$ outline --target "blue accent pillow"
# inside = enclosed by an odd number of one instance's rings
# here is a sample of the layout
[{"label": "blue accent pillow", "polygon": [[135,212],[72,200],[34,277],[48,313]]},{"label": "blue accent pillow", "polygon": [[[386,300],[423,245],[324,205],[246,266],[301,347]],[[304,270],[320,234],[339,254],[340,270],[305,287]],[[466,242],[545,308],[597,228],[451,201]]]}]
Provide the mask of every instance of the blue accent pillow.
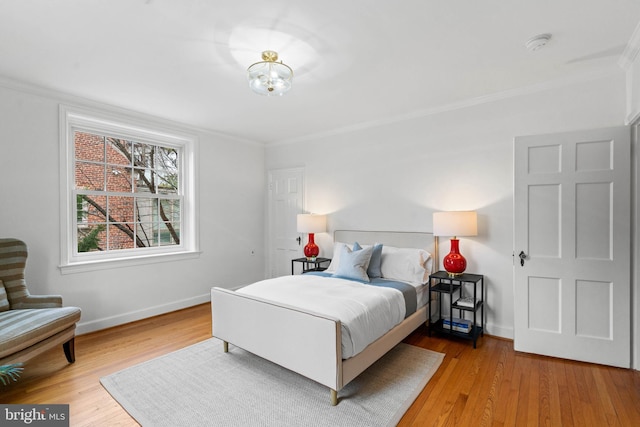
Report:
[{"label": "blue accent pillow", "polygon": [[[382,256],[382,252],[383,244],[377,244],[373,245],[373,250],[367,272],[368,277],[372,279],[375,278],[382,278],[381,266]],[[362,248],[358,242],[355,242],[353,246],[354,251],[362,249]]]},{"label": "blue accent pillow", "polygon": [[370,281],[367,271],[373,250],[373,247],[352,251],[346,244],[342,249],[340,255],[340,262],[336,271],[332,276],[368,282]]}]

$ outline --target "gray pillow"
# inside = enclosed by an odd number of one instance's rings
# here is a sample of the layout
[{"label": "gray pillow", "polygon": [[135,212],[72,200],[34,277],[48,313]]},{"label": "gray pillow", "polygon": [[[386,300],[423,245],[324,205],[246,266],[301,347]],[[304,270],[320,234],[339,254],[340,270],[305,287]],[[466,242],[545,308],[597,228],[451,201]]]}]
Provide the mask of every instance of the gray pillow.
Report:
[{"label": "gray pillow", "polygon": [[[382,255],[383,244],[377,243],[373,245],[373,250],[368,268],[367,269],[367,274],[370,279],[378,278],[382,277],[381,267]],[[355,242],[353,246],[353,251],[363,249],[358,242]]]}]

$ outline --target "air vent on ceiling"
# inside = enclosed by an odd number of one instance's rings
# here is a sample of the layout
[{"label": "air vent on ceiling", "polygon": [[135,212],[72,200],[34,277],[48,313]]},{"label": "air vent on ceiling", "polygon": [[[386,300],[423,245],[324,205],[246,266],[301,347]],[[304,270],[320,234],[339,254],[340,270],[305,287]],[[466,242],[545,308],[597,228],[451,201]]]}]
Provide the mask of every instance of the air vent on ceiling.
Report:
[{"label": "air vent on ceiling", "polygon": [[528,40],[525,44],[528,50],[533,51],[539,50],[547,44],[551,38],[551,34],[546,33],[544,34],[540,34],[533,37]]}]

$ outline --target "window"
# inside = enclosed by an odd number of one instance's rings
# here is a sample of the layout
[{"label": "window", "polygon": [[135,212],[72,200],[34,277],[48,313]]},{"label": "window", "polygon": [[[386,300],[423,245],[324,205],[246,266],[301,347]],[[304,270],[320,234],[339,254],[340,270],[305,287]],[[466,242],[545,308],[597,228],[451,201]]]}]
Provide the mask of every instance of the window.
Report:
[{"label": "window", "polygon": [[194,189],[195,163],[195,138],[130,124],[61,107],[61,117],[64,131],[61,140],[64,190],[62,268],[74,266],[126,260],[148,261],[150,257],[192,253],[197,252]]}]

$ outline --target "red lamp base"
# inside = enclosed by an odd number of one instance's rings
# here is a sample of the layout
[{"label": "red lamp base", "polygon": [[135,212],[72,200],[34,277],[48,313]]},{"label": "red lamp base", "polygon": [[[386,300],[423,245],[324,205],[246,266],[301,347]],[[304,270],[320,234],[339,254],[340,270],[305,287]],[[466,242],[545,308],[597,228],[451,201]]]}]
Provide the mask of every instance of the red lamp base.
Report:
[{"label": "red lamp base", "polygon": [[465,271],[466,267],[466,259],[460,254],[459,249],[459,239],[450,239],[451,245],[450,253],[445,256],[443,260],[443,265],[448,274],[453,277],[461,275]]},{"label": "red lamp base", "polygon": [[315,261],[315,260],[319,254],[319,247],[315,244],[314,239],[314,233],[309,233],[309,240],[308,244],[304,247],[304,253],[307,259],[311,261]]}]

